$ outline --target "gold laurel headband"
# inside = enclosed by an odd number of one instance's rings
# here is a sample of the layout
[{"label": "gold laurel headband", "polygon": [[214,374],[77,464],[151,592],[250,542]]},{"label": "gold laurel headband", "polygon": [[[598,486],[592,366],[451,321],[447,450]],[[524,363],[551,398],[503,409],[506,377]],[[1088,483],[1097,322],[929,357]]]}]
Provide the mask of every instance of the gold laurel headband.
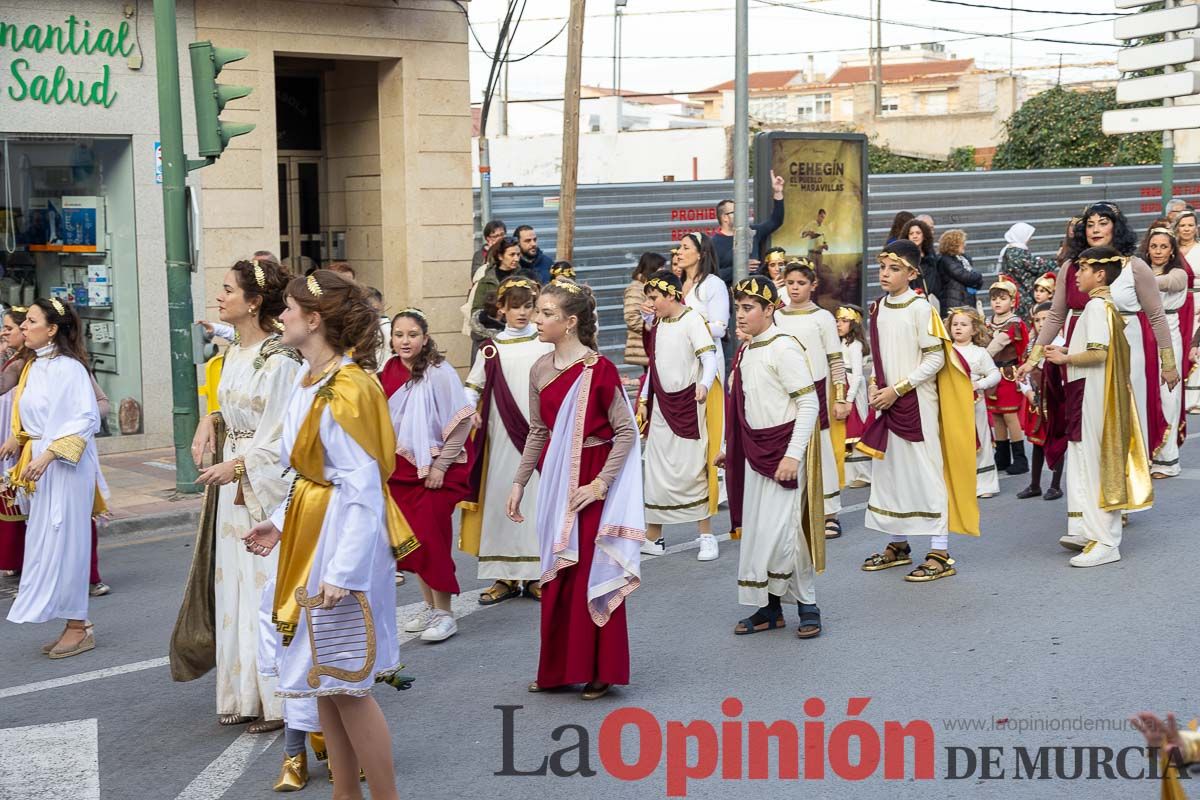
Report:
[{"label": "gold laurel headband", "polygon": [[563,277],[572,278],[576,275],[575,270],[572,266],[563,266],[561,267],[552,267],[550,272],[553,277]]},{"label": "gold laurel headband", "polygon": [[798,265],[812,269],[813,267],[811,260],[805,257],[798,257],[790,257],[786,263],[787,268],[793,265]]},{"label": "gold laurel headband", "polygon": [[646,289],[656,289],[670,296],[678,298],[679,294],[678,288],[661,278],[653,278],[646,282]]},{"label": "gold laurel headband", "polygon": [[893,263],[908,269],[917,269],[917,267],[911,264],[895,253],[885,250],[879,254],[878,259],[879,263]]},{"label": "gold laurel headband", "polygon": [[1079,264],[1091,266],[1093,265],[1113,263],[1120,263],[1123,265],[1128,260],[1124,257],[1119,255],[1102,258],[1085,258],[1079,259]]},{"label": "gold laurel headband", "polygon": [[780,251],[777,251],[770,253],[766,256],[765,263],[770,264],[781,263],[785,263],[789,260],[786,252]]},{"label": "gold laurel headband", "polygon": [[53,298],[49,298],[49,302],[60,316],[65,316],[65,309],[62,303],[57,298],[51,297]]},{"label": "gold laurel headband", "polygon": [[254,274],[255,280],[260,289],[265,289],[266,285],[265,273],[260,265],[256,262],[254,266]]},{"label": "gold laurel headband", "polygon": [[10,311],[23,314],[28,312],[28,306],[23,306],[14,305],[10,307]]},{"label": "gold laurel headband", "polygon": [[776,298],[772,296],[771,289],[774,285],[754,278],[748,278],[738,283],[735,287],[735,293],[748,295],[758,297],[770,304],[775,302]]},{"label": "gold laurel headband", "polygon": [[323,294],[323,290],[316,278],[312,275],[309,275],[306,282],[306,285],[311,294],[318,297]]},{"label": "gold laurel headband", "polygon": [[563,289],[572,294],[576,294],[581,292],[581,288],[574,283],[556,278],[552,281],[550,285]]},{"label": "gold laurel headband", "polygon": [[835,315],[837,319],[858,323],[862,323],[862,315],[857,311],[851,308],[844,306],[839,307]]},{"label": "gold laurel headband", "polygon": [[508,290],[518,288],[525,288],[537,293],[538,287],[533,283],[527,279],[522,278],[520,279],[508,280],[501,284],[497,292],[497,300],[501,299]]}]

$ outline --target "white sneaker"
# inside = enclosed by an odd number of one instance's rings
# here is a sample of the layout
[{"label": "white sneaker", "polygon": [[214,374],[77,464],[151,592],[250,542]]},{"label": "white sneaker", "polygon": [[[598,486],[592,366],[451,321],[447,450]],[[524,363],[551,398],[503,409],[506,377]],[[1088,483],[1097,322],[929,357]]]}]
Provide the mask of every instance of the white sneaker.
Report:
[{"label": "white sneaker", "polygon": [[1081,553],[1071,558],[1068,563],[1075,567],[1093,567],[1116,562],[1121,559],[1119,548],[1105,545],[1093,540]]},{"label": "white sneaker", "polygon": [[660,556],[665,554],[665,539],[661,538],[653,542],[648,540],[641,545],[640,551],[642,555]]},{"label": "white sneaker", "polygon": [[429,642],[439,642],[449,638],[457,633],[457,624],[451,613],[444,611],[434,611],[430,624],[420,635],[421,640]]},{"label": "white sneaker", "polygon": [[1086,537],[1079,535],[1068,534],[1063,536],[1058,540],[1060,545],[1065,548],[1070,550],[1081,551],[1088,545],[1091,540]]},{"label": "white sneaker", "polygon": [[697,559],[702,562],[716,560],[719,556],[719,551],[718,544],[714,535],[699,535],[699,540],[700,544]]},{"label": "white sneaker", "polygon": [[419,633],[425,630],[431,624],[434,613],[434,609],[430,606],[426,605],[424,608],[406,622],[404,626],[404,631],[410,633]]}]

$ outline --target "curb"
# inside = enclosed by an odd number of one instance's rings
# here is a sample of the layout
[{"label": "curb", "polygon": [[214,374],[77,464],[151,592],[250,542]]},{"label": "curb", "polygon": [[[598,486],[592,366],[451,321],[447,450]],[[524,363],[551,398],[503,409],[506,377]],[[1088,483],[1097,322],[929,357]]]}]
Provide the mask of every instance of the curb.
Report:
[{"label": "curb", "polygon": [[102,538],[149,532],[176,530],[197,527],[200,516],[200,508],[169,512],[153,513],[108,521],[104,526],[98,526],[98,536]]}]

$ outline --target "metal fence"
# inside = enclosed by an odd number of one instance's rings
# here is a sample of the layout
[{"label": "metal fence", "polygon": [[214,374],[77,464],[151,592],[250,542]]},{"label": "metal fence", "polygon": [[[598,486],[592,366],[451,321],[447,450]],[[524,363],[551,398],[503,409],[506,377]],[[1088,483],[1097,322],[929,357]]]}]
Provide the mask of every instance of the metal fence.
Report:
[{"label": "metal fence", "polygon": [[[1159,167],[1103,167],[1084,169],[873,175],[868,178],[868,227],[871,246],[883,245],[894,214],[900,210],[931,214],[939,231],[961,227],[968,235],[967,253],[980,271],[993,275],[1006,230],[1015,222],[1024,221],[1037,228],[1030,247],[1035,254],[1050,256],[1056,252],[1067,220],[1089,204],[1103,199],[1119,204],[1137,230],[1145,229],[1160,212]],[[648,250],[668,254],[673,242],[690,230],[715,228],[714,206],[719,200],[733,196],[732,180],[660,183],[580,185],[577,198],[574,263],[580,278],[595,290],[600,311],[599,347],[618,364],[622,363],[625,332],[622,314],[622,294],[640,254]],[[538,230],[539,244],[550,254],[555,250],[559,187],[494,187],[492,195],[493,216],[506,221],[509,231],[524,223]],[[1200,199],[1200,163],[1176,166],[1176,195]],[[868,294],[878,286],[873,273],[869,270]],[[478,192],[474,211],[478,218]]]}]

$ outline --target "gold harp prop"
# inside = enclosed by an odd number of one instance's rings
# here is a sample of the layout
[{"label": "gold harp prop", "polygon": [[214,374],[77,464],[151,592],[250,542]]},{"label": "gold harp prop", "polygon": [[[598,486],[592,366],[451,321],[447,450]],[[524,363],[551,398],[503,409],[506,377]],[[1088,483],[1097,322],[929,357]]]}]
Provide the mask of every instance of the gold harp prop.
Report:
[{"label": "gold harp prop", "polygon": [[372,674],[376,658],[376,640],[374,624],[365,593],[354,590],[330,609],[321,608],[324,598],[322,593],[310,597],[302,585],[295,592],[297,603],[305,610],[313,665],[308,671],[307,682],[314,689],[319,688],[321,675],[350,682],[360,682]]}]

